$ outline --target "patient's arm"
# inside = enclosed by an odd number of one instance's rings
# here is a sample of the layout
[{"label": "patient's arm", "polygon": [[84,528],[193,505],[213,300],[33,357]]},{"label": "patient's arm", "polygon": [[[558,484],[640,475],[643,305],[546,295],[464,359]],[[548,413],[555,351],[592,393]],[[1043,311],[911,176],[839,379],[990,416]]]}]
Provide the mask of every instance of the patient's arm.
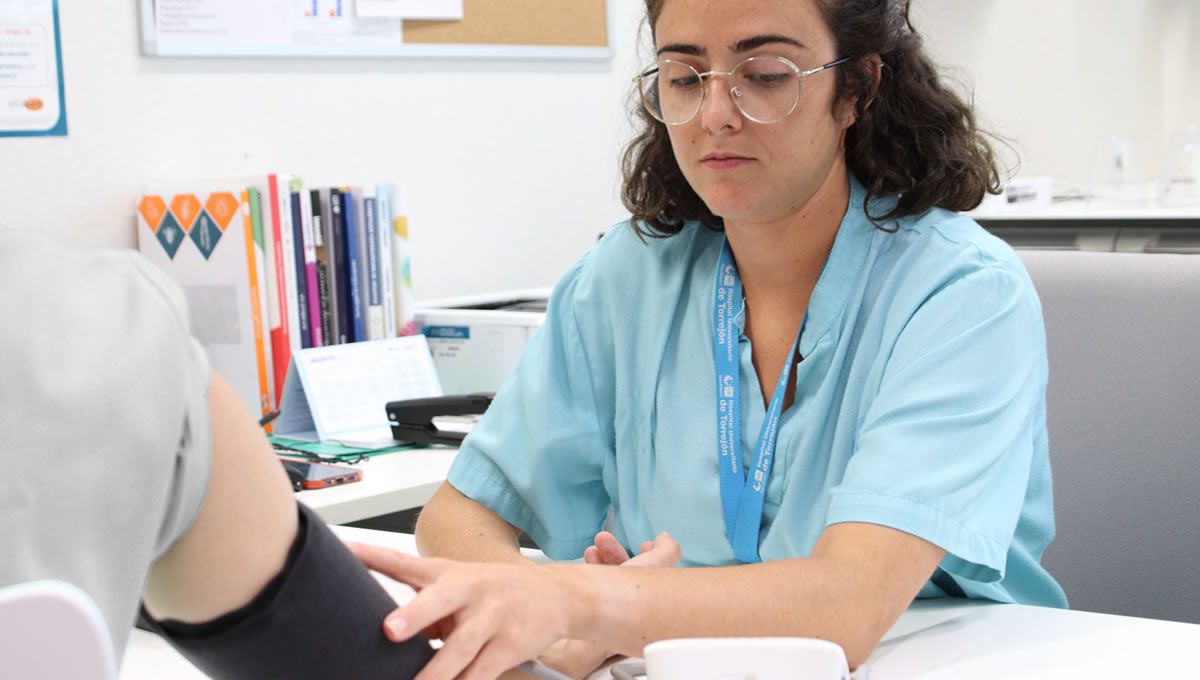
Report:
[{"label": "patient's arm", "polygon": [[253,418],[223,379],[213,373],[209,395],[212,436],[212,469],[206,495],[192,528],[153,566],[144,601],[151,625],[192,662],[214,678],[313,678],[364,677],[413,678],[432,656],[432,649],[422,635],[399,647],[388,642],[381,631],[382,618],[396,605],[388,594],[313,512],[296,504],[283,469]]},{"label": "patient's arm", "polygon": [[226,381],[214,372],[211,378],[208,397],[211,428],[212,456],[210,478],[204,501],[190,530],[152,567],[145,594],[145,607],[155,618],[192,622],[207,621],[246,604],[280,571],[297,531],[296,506],[287,476],[257,424]]}]

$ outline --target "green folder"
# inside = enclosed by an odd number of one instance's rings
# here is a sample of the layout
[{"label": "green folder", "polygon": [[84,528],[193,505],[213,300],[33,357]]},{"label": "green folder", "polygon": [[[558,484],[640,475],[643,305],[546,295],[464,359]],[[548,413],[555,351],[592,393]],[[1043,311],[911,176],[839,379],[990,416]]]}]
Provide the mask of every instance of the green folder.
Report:
[{"label": "green folder", "polygon": [[318,457],[323,460],[328,460],[347,463],[353,462],[383,454],[424,447],[420,445],[408,444],[398,444],[382,448],[370,449],[351,447],[332,442],[316,442],[291,439],[270,434],[268,438],[278,454],[285,456],[291,454],[303,457],[307,454]]}]

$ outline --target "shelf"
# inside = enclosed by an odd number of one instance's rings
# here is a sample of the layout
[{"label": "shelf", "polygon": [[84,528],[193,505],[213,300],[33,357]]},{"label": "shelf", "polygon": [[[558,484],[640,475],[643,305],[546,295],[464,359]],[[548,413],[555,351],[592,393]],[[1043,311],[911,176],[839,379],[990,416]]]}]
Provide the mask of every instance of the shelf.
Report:
[{"label": "shelf", "polygon": [[1045,208],[1009,208],[1001,211],[993,210],[976,210],[966,214],[979,221],[1020,221],[1024,222],[1049,220],[1074,221],[1097,221],[1102,222],[1118,220],[1127,221],[1200,221],[1200,206],[1183,208],[1151,207],[1131,207],[1115,206],[1109,207],[1077,205],[1054,206]]}]

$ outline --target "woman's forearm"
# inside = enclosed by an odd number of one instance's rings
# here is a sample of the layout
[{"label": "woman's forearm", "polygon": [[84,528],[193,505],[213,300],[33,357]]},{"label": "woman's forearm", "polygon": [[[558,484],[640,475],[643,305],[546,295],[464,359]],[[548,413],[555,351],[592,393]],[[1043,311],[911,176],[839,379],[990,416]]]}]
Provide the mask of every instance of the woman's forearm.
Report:
[{"label": "woman's forearm", "polygon": [[593,603],[594,611],[571,616],[580,628],[573,627],[572,635],[631,656],[641,656],[646,645],[659,640],[694,637],[815,637],[831,640],[843,647],[852,663],[867,655],[878,639],[868,641],[865,631],[875,627],[862,625],[855,613],[861,609],[851,601],[838,601],[843,588],[811,560],[800,559],[762,564],[715,568],[626,570],[610,567],[591,567],[582,587],[593,595],[578,600]]},{"label": "woman's forearm", "polygon": [[529,562],[520,552],[517,539],[519,532],[489,509],[464,495],[448,483],[443,483],[420,514],[415,533],[418,550],[422,556],[451,558],[466,561],[517,562]]},{"label": "woman's forearm", "polygon": [[625,569],[589,566],[549,565],[578,595],[570,613],[570,635],[628,655],[641,655],[645,645],[660,640],[690,637],[796,636],[828,639],[842,646],[852,667],[862,663],[915,596],[945,553],[918,538],[880,527],[861,529],[841,524],[844,541],[836,547],[818,545],[812,557],[729,567],[682,569]]}]

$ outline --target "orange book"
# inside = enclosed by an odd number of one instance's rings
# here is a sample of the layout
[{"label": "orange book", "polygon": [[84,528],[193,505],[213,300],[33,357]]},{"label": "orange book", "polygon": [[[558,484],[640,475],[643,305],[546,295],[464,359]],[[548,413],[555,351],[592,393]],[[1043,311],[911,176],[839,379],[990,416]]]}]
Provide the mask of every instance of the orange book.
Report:
[{"label": "orange book", "polygon": [[243,225],[245,232],[246,253],[250,294],[249,304],[251,312],[256,353],[260,413],[264,416],[273,410],[272,380],[273,366],[269,366],[267,340],[264,333],[263,312],[262,306],[265,301],[265,292],[261,290],[260,284],[259,261],[261,257],[261,227],[255,230],[253,211],[257,207],[257,191],[253,189],[246,189],[241,192]]}]

